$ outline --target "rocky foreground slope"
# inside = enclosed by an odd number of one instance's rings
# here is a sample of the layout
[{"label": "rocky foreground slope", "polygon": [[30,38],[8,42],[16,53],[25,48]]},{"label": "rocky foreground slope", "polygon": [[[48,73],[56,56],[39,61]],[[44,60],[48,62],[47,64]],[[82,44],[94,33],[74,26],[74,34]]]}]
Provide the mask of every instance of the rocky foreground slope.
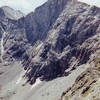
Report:
[{"label": "rocky foreground slope", "polygon": [[87,40],[83,43],[83,47],[84,46],[89,49],[93,49],[93,52],[89,58],[89,59],[87,63],[87,64],[84,65],[85,68],[88,63],[88,68],[83,73],[79,75],[75,81],[75,82],[72,86],[67,89],[67,91],[63,92],[62,95],[61,100],[100,100],[100,77],[99,79],[100,75],[100,34],[96,35],[93,37]]},{"label": "rocky foreground slope", "polygon": [[[1,43],[0,41],[1,47],[1,64],[6,62],[6,65],[12,64],[12,62],[21,62],[21,66],[25,69],[25,73],[23,76],[26,80],[24,87],[26,83],[34,84],[38,78],[42,81],[46,81],[49,82],[37,91],[33,97],[31,93],[31,98],[26,99],[27,100],[35,100],[35,98],[39,98],[36,100],[58,100],[62,94],[61,100],[82,100],[80,99],[86,100],[91,100],[92,97],[92,92],[89,91],[91,95],[87,96],[89,90],[91,89],[89,88],[94,86],[93,90],[94,90],[95,99],[99,98],[100,97],[95,95],[98,93],[95,93],[97,87],[96,82],[99,86],[99,74],[100,58],[99,54],[100,48],[100,8],[98,8],[94,6],[90,6],[84,3],[82,3],[76,0],[48,0],[47,2],[40,7],[39,7],[33,12],[27,15],[26,17],[20,16],[22,14],[18,14],[17,19],[16,21],[16,17],[10,17],[6,15],[13,15],[11,11],[6,13],[6,10],[3,8],[0,9],[0,35]],[[49,88],[46,90],[49,91],[45,97],[45,88],[50,84],[49,86],[54,86],[55,82],[56,83],[55,87],[56,87],[54,90]],[[71,79],[70,85],[75,84],[67,90],[69,86],[67,81],[70,81]],[[60,82],[63,81],[62,86],[61,88],[60,86]],[[44,91],[44,94],[42,94],[41,93],[41,91]],[[25,98],[24,99],[20,98],[19,100],[25,100]],[[41,95],[37,96],[39,92]],[[59,92],[55,93],[51,91]],[[75,78],[76,80],[74,84],[74,82]],[[12,99],[10,100],[16,100],[14,99],[16,98]],[[54,93],[55,95],[51,94]],[[50,98],[46,98],[49,97],[50,95]],[[60,90],[57,89],[60,88]],[[56,81],[53,80],[55,79]],[[64,92],[63,94],[61,93]]]}]

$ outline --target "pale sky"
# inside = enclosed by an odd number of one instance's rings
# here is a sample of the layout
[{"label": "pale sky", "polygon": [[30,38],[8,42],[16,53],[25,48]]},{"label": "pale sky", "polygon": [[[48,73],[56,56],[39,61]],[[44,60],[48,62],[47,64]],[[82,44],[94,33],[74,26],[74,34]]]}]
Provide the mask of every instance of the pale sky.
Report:
[{"label": "pale sky", "polygon": [[[30,11],[34,11],[35,8],[41,5],[48,0],[0,0],[0,7],[3,6],[8,6],[14,9],[19,10],[24,13],[26,14],[32,12]],[[99,6],[100,8],[100,0],[78,0],[84,2],[85,2],[89,4]]]},{"label": "pale sky", "polygon": [[4,6],[8,6],[16,10],[20,10],[22,12],[26,14],[32,12],[30,11],[34,11],[35,8],[41,5],[48,0],[0,0],[0,7]]},{"label": "pale sky", "polygon": [[99,7],[100,7],[100,0],[79,0],[79,1],[87,3],[91,5],[95,5]]}]

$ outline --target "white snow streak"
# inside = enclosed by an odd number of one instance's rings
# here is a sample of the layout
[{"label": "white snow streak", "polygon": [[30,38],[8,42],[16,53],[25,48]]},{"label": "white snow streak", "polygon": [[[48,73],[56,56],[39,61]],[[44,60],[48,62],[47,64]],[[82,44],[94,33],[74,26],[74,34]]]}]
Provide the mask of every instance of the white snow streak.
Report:
[{"label": "white snow streak", "polygon": [[4,38],[6,33],[5,31],[2,35],[1,42],[1,60],[3,61],[4,49]]},{"label": "white snow streak", "polygon": [[32,85],[31,90],[42,82],[42,80],[41,82],[39,78],[38,78],[35,83],[35,84]]}]

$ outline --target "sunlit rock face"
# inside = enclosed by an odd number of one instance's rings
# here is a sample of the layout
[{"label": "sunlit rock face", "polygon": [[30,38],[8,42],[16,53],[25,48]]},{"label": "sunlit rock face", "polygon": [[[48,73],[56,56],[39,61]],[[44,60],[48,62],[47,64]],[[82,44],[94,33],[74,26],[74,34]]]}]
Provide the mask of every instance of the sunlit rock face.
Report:
[{"label": "sunlit rock face", "polygon": [[[24,76],[30,84],[31,84],[35,83],[36,79],[40,78],[41,81],[46,80],[44,81],[49,81],[54,79],[58,77],[67,76],[73,73],[73,71],[79,67],[80,66],[87,63],[89,60],[91,55],[94,51],[93,46],[89,47],[91,43],[92,38],[99,34],[100,32],[100,8],[98,8],[94,6],[90,6],[84,3],[79,2],[75,0],[47,0],[49,1],[36,9],[34,13],[33,12],[29,14],[25,17],[21,17],[20,19],[16,20],[15,15],[13,16],[10,14],[13,12],[12,9],[6,10],[8,11],[5,15],[5,9],[0,8],[0,37],[3,42],[3,44],[1,41],[1,47],[3,47],[3,56],[1,51],[2,59],[7,62],[18,61],[16,60],[21,61],[26,72]],[[20,17],[20,13],[19,15],[17,18]],[[10,11],[9,15],[7,13]],[[6,32],[5,36],[3,34]],[[95,44],[95,42],[92,43]]]}]

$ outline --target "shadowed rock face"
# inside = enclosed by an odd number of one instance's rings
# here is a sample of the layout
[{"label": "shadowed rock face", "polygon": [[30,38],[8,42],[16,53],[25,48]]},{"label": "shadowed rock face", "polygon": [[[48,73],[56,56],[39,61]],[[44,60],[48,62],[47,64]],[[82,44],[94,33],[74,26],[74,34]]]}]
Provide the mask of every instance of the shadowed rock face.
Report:
[{"label": "shadowed rock face", "polygon": [[34,13],[30,13],[30,14],[26,16],[25,21],[25,26],[27,38],[28,39],[30,43],[34,44],[35,41],[40,40],[44,40],[46,37],[48,32],[52,27],[53,23],[55,23],[56,19],[57,19],[61,12],[64,8],[66,5],[70,0],[57,0],[51,1],[53,0],[48,0],[48,2],[47,2],[40,7],[36,8],[35,12]]},{"label": "shadowed rock face", "polygon": [[[4,14],[0,14],[0,35],[1,39],[4,32],[5,31],[6,33],[4,39],[4,50],[3,59],[6,61],[12,61],[17,60],[22,61],[23,66],[26,71],[25,77],[28,77],[28,83],[29,81],[32,85],[38,77],[42,80],[47,80],[45,81],[51,80],[58,77],[67,75],[71,72],[66,72],[70,67],[71,71],[77,68],[77,66],[87,63],[91,54],[93,51],[92,47],[88,48],[82,45],[88,38],[91,38],[97,34],[99,34],[100,28],[100,9],[94,6],[92,7],[86,4],[75,1],[67,0],[48,0],[45,4],[40,7],[36,9],[34,13],[31,13],[25,17],[23,17],[18,20],[14,20],[10,19]],[[1,8],[0,13],[4,13],[4,12]],[[75,61],[76,63],[72,65]],[[3,18],[2,20],[2,16],[4,16]]]}]

